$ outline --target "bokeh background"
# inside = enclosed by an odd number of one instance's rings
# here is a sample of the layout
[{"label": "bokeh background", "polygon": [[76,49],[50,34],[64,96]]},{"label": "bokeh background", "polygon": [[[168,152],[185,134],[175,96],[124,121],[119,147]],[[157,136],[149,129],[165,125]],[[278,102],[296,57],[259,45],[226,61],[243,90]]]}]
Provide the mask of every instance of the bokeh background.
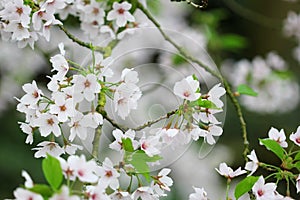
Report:
[{"label": "bokeh background", "polygon": [[[292,10],[298,12],[300,11],[300,3],[291,3],[281,0],[209,0],[209,6],[203,10],[196,9],[183,3],[177,3],[164,0],[164,6],[159,6],[159,0],[153,0],[150,7],[158,17],[171,15],[167,18],[163,18],[163,23],[171,29],[178,23],[185,23],[189,26],[201,29],[203,34],[207,37],[207,32],[213,33],[214,36],[207,40],[207,50],[218,66],[227,59],[240,60],[245,58],[251,60],[258,55],[264,57],[269,51],[276,51],[287,63],[295,81],[299,84],[300,74],[300,65],[293,56],[292,50],[297,46],[296,41],[285,36],[283,32],[283,24],[288,12]],[[41,159],[32,158],[34,153],[30,148],[34,147],[24,143],[26,135],[22,133],[18,125],[18,121],[22,121],[24,116],[15,110],[17,101],[12,97],[19,97],[23,94],[20,89],[21,85],[34,79],[41,85],[46,84],[45,75],[50,74],[51,69],[48,60],[55,51],[56,45],[41,43],[33,53],[31,49],[18,49],[15,44],[0,41],[0,125],[1,129],[0,150],[0,199],[11,198],[13,190],[22,183],[21,170],[24,169],[30,173],[35,182],[44,182],[41,166]],[[273,112],[267,114],[263,112],[255,112],[243,107],[249,135],[250,148],[257,148],[257,154],[260,159],[270,162],[276,162],[270,154],[266,153],[263,148],[259,146],[257,138],[266,138],[270,127],[282,128],[289,134],[295,131],[300,124],[300,107],[298,103],[289,112]],[[243,146],[239,122],[231,102],[227,100],[227,108],[223,135],[218,141],[217,146],[211,153],[215,160],[209,160],[211,168],[218,167],[218,162],[227,162],[234,168],[244,164],[242,154]],[[195,162],[190,158],[194,153],[197,157],[198,146],[190,147],[196,150],[177,161],[178,165],[171,166],[174,171],[172,175],[179,179],[183,178],[190,179],[187,169],[181,164],[190,162],[191,170],[200,174],[197,178],[200,183],[204,183],[211,178],[223,185],[226,181],[217,175],[206,175],[201,172],[205,167],[206,161],[199,159]],[[224,46],[220,37],[226,34],[233,34],[241,36],[236,38],[238,42],[234,45]],[[175,191],[168,199],[185,199],[181,195],[183,186],[179,184],[174,185]],[[176,176],[176,170],[184,171]],[[207,187],[198,183],[197,187]],[[64,36],[60,36],[61,40],[66,40]],[[289,104],[288,100],[281,105]],[[209,196],[214,191],[208,191]],[[53,32],[58,31],[54,28]],[[188,192],[192,192],[191,188]]]}]

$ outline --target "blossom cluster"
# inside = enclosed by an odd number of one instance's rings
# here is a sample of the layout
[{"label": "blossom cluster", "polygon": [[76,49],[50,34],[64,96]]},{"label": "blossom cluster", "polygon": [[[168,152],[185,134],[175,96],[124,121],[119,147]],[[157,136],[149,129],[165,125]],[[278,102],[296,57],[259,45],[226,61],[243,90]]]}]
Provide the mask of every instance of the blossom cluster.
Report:
[{"label": "blossom cluster", "polygon": [[229,81],[236,87],[242,84],[245,84],[249,86],[258,93],[257,97],[247,96],[241,96],[241,102],[247,109],[261,113],[269,113],[278,112],[285,113],[295,108],[298,104],[300,96],[299,95],[299,87],[297,83],[293,78],[293,76],[289,73],[287,64],[279,55],[274,52],[269,52],[264,60],[260,55],[256,57],[251,61],[244,59],[233,64],[229,61],[224,63],[223,66],[224,73],[228,76]]},{"label": "blossom cluster", "polygon": [[[167,175],[172,171],[166,167],[160,171],[157,176],[153,176],[153,180],[149,186],[141,186],[132,192],[129,190],[122,190],[118,178],[122,175],[126,174],[125,167],[122,169],[116,169],[112,162],[109,158],[105,158],[100,167],[94,160],[89,160],[87,161],[84,155],[79,156],[73,155],[66,160],[62,158],[58,158],[63,175],[68,182],[80,182],[87,185],[79,195],[72,194],[72,193],[68,186],[63,184],[58,191],[51,195],[50,200],[67,199],[77,200],[82,199],[94,200],[97,199],[121,199],[136,200],[140,198],[143,199],[158,199],[158,197],[164,195],[162,190],[170,190],[169,188],[173,183],[172,179]],[[23,171],[22,175],[25,179],[25,188],[17,188],[14,192],[14,196],[19,200],[27,199],[39,200],[44,198],[42,195],[32,191],[36,186],[27,172]],[[107,188],[111,190],[110,194],[106,193]]]},{"label": "blossom cluster", "polygon": [[[17,110],[25,114],[25,122],[20,122],[21,129],[27,134],[26,143],[33,144],[36,134],[40,134],[45,140],[37,144],[35,158],[51,156],[58,158],[66,179],[70,181],[79,181],[90,184],[82,194],[90,198],[100,196],[105,199],[113,195],[118,196],[122,195],[129,199],[148,198],[157,199],[161,196],[165,196],[164,191],[169,191],[173,181],[166,176],[170,173],[170,169],[164,169],[156,176],[150,176],[148,163],[158,164],[161,157],[162,150],[167,146],[174,148],[179,145],[186,145],[192,140],[197,140],[201,137],[209,144],[216,144],[215,137],[221,135],[223,130],[214,114],[222,112],[223,102],[219,99],[225,94],[225,90],[219,83],[209,90],[207,94],[201,94],[200,82],[195,75],[187,77],[175,83],[173,93],[182,99],[182,103],[172,114],[167,125],[161,128],[154,128],[147,131],[142,131],[142,137],[137,137],[136,131],[131,129],[125,130],[116,129],[111,132],[115,139],[108,147],[119,152],[122,158],[120,165],[114,166],[108,157],[99,167],[94,160],[86,161],[84,156],[79,157],[74,155],[78,149],[83,149],[80,145],[73,143],[76,137],[82,140],[93,135],[96,129],[101,129],[104,122],[103,112],[107,116],[105,110],[106,98],[112,98],[114,110],[122,119],[128,117],[130,111],[137,108],[137,103],[143,94],[138,86],[139,79],[137,72],[133,69],[124,68],[118,82],[108,82],[114,74],[110,67],[113,62],[113,58],[93,53],[92,63],[88,66],[82,66],[68,59],[62,42],[59,46],[60,52],[50,58],[54,75],[47,77],[51,80],[47,83],[48,92],[40,90],[35,81],[23,85],[24,95],[18,101]],[[133,193],[123,191],[120,187],[121,174],[137,177],[140,186]],[[143,185],[138,177],[141,173],[147,181],[152,181],[150,185]],[[20,194],[29,192],[19,188],[14,192],[17,199]],[[67,160],[63,160],[60,156],[66,153],[70,155]],[[66,188],[62,186],[62,196],[68,193]],[[106,193],[107,187],[115,191],[111,194]],[[59,145],[59,140],[63,141],[63,146]]]},{"label": "blossom cluster", "polygon": [[[292,199],[289,194],[285,197],[277,192],[277,184],[275,183],[271,182],[265,183],[266,180],[272,176],[277,179],[277,183],[281,180],[287,181],[291,181],[295,186],[298,194],[300,191],[300,170],[297,163],[299,158],[297,154],[293,159],[292,156],[297,151],[293,152],[293,145],[300,146],[300,125],[295,133],[291,133],[289,137],[290,141],[294,143],[293,144],[289,152],[287,152],[283,149],[288,148],[288,144],[286,140],[286,136],[283,129],[279,130],[273,127],[269,130],[268,134],[268,138],[260,140],[260,144],[265,146],[269,150],[270,150],[274,153],[282,160],[281,169],[277,167],[263,162],[258,160],[255,150],[251,151],[250,155],[246,155],[250,161],[247,162],[245,166],[245,170],[242,170],[240,166],[235,172],[232,168],[228,167],[226,163],[221,163],[218,170],[216,169],[218,173],[228,179],[228,184],[230,183],[231,179],[249,172],[247,176],[249,182],[245,183],[251,185],[252,192],[257,200],[276,200],[283,200]],[[259,167],[268,170],[272,173],[268,178],[264,178],[262,175],[254,177],[253,174],[257,171]],[[298,172],[298,175],[293,169],[296,168]],[[279,177],[278,174],[282,174],[282,177]],[[245,191],[245,185],[243,185],[244,189]],[[288,184],[288,191],[290,186]]]},{"label": "blossom cluster", "polygon": [[[88,134],[92,134],[98,126],[103,124],[103,117],[97,110],[97,101],[100,100],[105,92],[110,90],[114,92],[114,101],[115,108],[119,115],[124,118],[128,115],[131,109],[136,109],[138,100],[141,96],[141,92],[136,84],[138,80],[136,72],[125,68],[119,83],[105,85],[104,78],[113,76],[113,71],[107,67],[113,62],[111,58],[105,58],[99,53],[95,58],[94,65],[86,69],[84,68],[76,69],[81,73],[68,76],[70,66],[65,55],[63,44],[60,44],[60,53],[50,58],[53,69],[56,73],[50,78],[50,82],[46,85],[51,93],[50,97],[46,96],[43,91],[39,89],[35,81],[25,84],[23,88],[25,95],[18,100],[20,102],[17,107],[18,111],[25,113],[26,117],[25,123],[22,122],[20,126],[24,133],[28,134],[26,142],[32,144],[34,132],[38,129],[42,137],[52,136],[51,141],[44,141],[39,144],[36,152],[35,157],[45,157],[47,153],[57,157],[63,153],[74,154],[77,149],[82,147],[71,143],[77,136],[79,139],[86,140]],[[63,123],[69,127],[69,134],[68,139],[62,129]],[[56,143],[54,137],[58,138],[62,137],[64,144],[63,148]],[[137,77],[135,81],[131,83],[128,79],[133,76]],[[84,110],[82,104],[89,105]]]},{"label": "blossom cluster", "polygon": [[288,15],[284,22],[283,29],[284,32],[286,36],[294,38],[297,44],[297,47],[294,48],[293,53],[295,59],[300,63],[300,25],[300,15],[293,11],[289,11]]},{"label": "blossom cluster", "polygon": [[93,0],[89,1],[75,0],[44,0],[40,1],[28,0],[5,0],[1,2],[2,8],[0,6],[0,35],[3,40],[9,40],[16,41],[21,49],[29,44],[34,49],[34,43],[38,40],[40,36],[45,38],[47,42],[50,41],[50,28],[56,25],[63,25],[62,20],[64,20],[70,15],[80,18],[80,26],[84,33],[88,35],[90,40],[94,41],[102,35],[106,38],[114,39],[123,37],[126,32],[133,32],[138,25],[135,21],[135,17],[128,11],[132,8],[132,5],[125,1],[121,3],[115,2],[113,4],[109,2],[100,2]]}]

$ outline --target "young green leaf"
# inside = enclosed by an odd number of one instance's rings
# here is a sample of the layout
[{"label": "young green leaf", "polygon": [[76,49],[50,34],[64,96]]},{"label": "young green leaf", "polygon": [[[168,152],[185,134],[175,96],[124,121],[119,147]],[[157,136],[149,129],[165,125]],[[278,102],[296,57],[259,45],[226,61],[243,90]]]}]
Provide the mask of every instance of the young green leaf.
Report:
[{"label": "young green leaf", "polygon": [[250,176],[248,177],[247,177],[238,183],[235,189],[235,190],[234,194],[236,199],[238,200],[241,196],[250,191],[255,183],[256,183],[259,178],[260,177]]},{"label": "young green leaf", "polygon": [[124,139],[126,138],[122,138],[122,145],[124,150],[128,152],[134,152],[134,150],[131,139],[129,138]]},{"label": "young green leaf", "polygon": [[294,166],[296,168],[299,170],[300,170],[300,161],[299,161],[295,163]]},{"label": "young green leaf", "polygon": [[197,105],[203,108],[214,109],[218,110],[219,108],[214,103],[208,100],[204,100],[200,98],[200,99],[197,100]]},{"label": "young green leaf", "polygon": [[156,155],[152,157],[150,157],[142,150],[137,150],[139,151],[135,151],[131,156],[131,160],[129,160],[129,163],[133,165],[137,173],[144,175],[144,176],[149,183],[150,181],[150,171],[149,167],[147,163],[150,162],[155,162],[161,159],[161,157]]},{"label": "young green leaf", "polygon": [[46,158],[42,161],[42,166],[43,172],[47,181],[50,185],[53,190],[58,190],[63,180],[63,175],[61,166],[59,160],[52,156],[48,154]]},{"label": "young green leaf", "polygon": [[261,144],[263,144],[266,148],[274,153],[282,160],[284,158],[285,152],[283,148],[275,141],[271,139],[259,139]]},{"label": "young green leaf", "polygon": [[238,86],[237,91],[240,95],[241,94],[252,96],[256,96],[259,94],[256,92],[250,87],[244,84],[242,84]]},{"label": "young green leaf", "polygon": [[29,190],[35,193],[41,194],[44,198],[48,198],[52,196],[54,192],[53,191],[48,185],[40,184],[36,184],[31,188]]},{"label": "young green leaf", "polygon": [[295,157],[294,160],[300,160],[300,152],[298,152]]},{"label": "young green leaf", "polygon": [[246,47],[247,43],[246,39],[245,38],[235,34],[227,34],[219,37],[221,44],[223,50],[227,50],[236,51],[242,48]]}]

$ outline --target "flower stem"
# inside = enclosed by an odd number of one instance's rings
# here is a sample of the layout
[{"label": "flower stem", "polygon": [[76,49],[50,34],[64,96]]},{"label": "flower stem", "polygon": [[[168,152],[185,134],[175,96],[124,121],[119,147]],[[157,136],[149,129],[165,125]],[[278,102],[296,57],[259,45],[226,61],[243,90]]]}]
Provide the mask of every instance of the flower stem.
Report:
[{"label": "flower stem", "polygon": [[230,200],[229,195],[230,186],[231,180],[229,177],[227,180],[226,194],[226,200]]}]

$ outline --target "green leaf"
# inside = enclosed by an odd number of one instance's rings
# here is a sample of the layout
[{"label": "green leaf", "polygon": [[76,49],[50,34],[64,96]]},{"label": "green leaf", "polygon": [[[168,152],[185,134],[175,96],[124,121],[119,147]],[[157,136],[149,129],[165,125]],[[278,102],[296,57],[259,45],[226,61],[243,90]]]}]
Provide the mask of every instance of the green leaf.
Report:
[{"label": "green leaf", "polygon": [[41,194],[44,198],[48,198],[52,196],[54,192],[53,191],[48,185],[40,184],[36,184],[31,188],[29,188],[29,190],[35,193]]},{"label": "green leaf", "polygon": [[300,160],[300,152],[298,152],[295,157],[294,160]]},{"label": "green leaf", "polygon": [[140,173],[140,174],[144,175],[144,176],[149,183],[151,180],[150,175],[150,171],[149,167],[147,163],[150,162],[155,162],[161,159],[161,157],[157,155],[150,157],[142,150],[138,150],[133,153],[132,152],[131,159],[127,161],[129,161],[129,163],[133,165],[136,171],[136,173]]},{"label": "green leaf", "polygon": [[300,170],[300,161],[299,161],[295,163],[294,166],[295,167],[299,170]]},{"label": "green leaf", "polygon": [[252,96],[256,96],[259,94],[253,90],[253,89],[248,86],[244,84],[242,84],[238,86],[237,91],[240,95],[241,94]]},{"label": "green leaf", "polygon": [[247,46],[247,40],[243,37],[238,35],[232,34],[229,34],[225,35],[221,35],[219,38],[220,42],[221,40],[221,45],[223,50],[232,50],[234,51],[239,49],[244,48]]},{"label": "green leaf", "polygon": [[247,177],[238,183],[235,189],[234,195],[237,200],[243,195],[252,189],[253,185],[256,183],[259,178],[260,177],[250,176],[248,177]]},{"label": "green leaf", "polygon": [[170,58],[172,59],[172,63],[176,66],[183,64],[187,62],[183,57],[177,54],[175,54]]},{"label": "green leaf", "polygon": [[201,99],[199,99],[196,101],[198,106],[202,107],[203,108],[214,109],[218,109],[216,110],[221,109],[219,108],[212,102],[208,100],[204,100],[200,98]]},{"label": "green leaf", "polygon": [[122,145],[124,150],[130,152],[134,152],[134,150],[131,139],[129,138],[124,139],[126,138],[122,138]]},{"label": "green leaf", "polygon": [[197,76],[194,74],[192,75],[193,79],[194,80],[199,81]]},{"label": "green leaf", "polygon": [[59,160],[52,156],[48,154],[46,158],[42,161],[42,166],[43,172],[48,183],[49,183],[53,190],[58,190],[63,180],[63,175],[61,166]]},{"label": "green leaf", "polygon": [[259,139],[261,144],[263,144],[266,148],[274,153],[282,160],[284,158],[285,152],[283,148],[275,141],[271,139]]}]

